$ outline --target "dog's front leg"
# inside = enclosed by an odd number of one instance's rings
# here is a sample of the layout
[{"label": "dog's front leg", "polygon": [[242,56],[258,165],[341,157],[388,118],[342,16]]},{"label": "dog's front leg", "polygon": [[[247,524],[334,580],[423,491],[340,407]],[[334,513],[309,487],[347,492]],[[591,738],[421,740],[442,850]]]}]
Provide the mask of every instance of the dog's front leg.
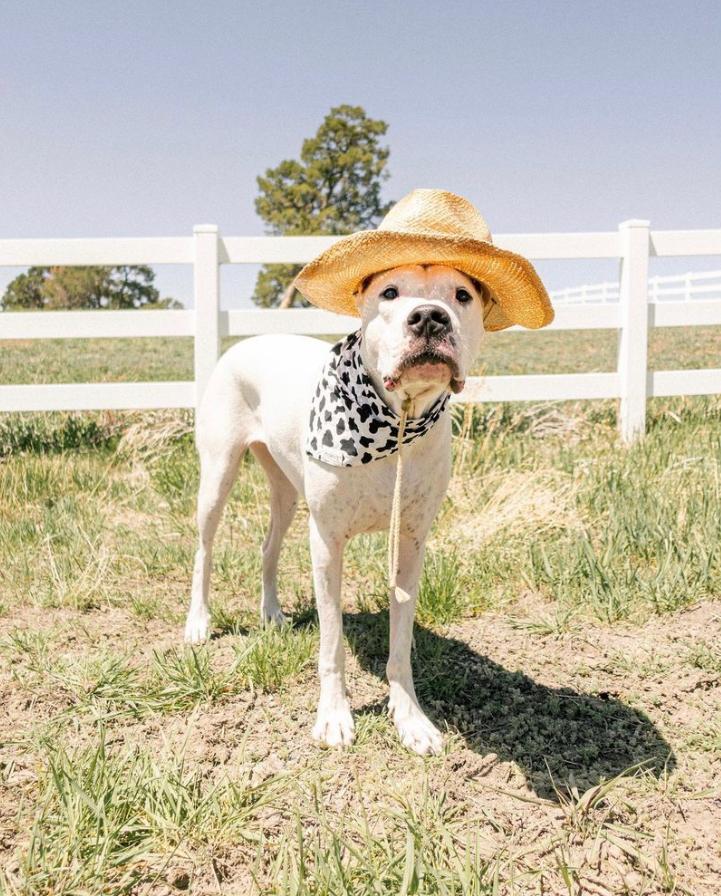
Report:
[{"label": "dog's front leg", "polygon": [[354,725],[345,688],[345,662],[341,600],[342,559],[345,539],[337,534],[322,530],[311,515],[310,524],[310,544],[316,599],[320,628],[319,674],[320,684],[320,695],[316,723],[312,732],[314,739],[327,746],[349,746],[354,740]]},{"label": "dog's front leg", "polygon": [[397,576],[398,588],[406,599],[399,601],[394,590],[390,598],[390,644],[389,657],[386,669],[390,687],[389,712],[393,719],[402,742],[409,749],[420,754],[438,753],[442,749],[443,741],[440,731],[433,725],[420,708],[416,697],[411,668],[411,651],[415,610],[419,583],[423,564],[424,542],[401,535],[399,546],[399,568]]}]

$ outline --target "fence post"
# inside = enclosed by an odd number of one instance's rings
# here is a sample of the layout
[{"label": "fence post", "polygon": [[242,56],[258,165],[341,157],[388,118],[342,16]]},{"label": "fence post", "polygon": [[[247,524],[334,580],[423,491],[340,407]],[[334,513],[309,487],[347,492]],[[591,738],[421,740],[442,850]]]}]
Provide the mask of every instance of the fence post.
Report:
[{"label": "fence post", "polygon": [[199,406],[204,391],[220,353],[219,278],[219,234],[217,225],[196,225],[194,229],[194,292],[195,314],[194,363],[195,383],[196,411]]},{"label": "fence post", "polygon": [[645,433],[647,390],[648,322],[648,268],[650,243],[649,222],[642,220],[630,220],[619,224],[621,256],[620,289],[620,324],[618,366],[620,389],[619,431],[623,441],[629,443]]}]

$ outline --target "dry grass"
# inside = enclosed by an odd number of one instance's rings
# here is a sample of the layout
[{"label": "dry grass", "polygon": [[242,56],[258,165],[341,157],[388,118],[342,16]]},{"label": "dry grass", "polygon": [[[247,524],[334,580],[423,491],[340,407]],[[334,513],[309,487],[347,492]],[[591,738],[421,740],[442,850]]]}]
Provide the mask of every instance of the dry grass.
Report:
[{"label": "dry grass", "polygon": [[562,531],[583,530],[583,522],[576,503],[577,487],[570,476],[554,470],[535,470],[531,471],[498,472],[484,481],[484,491],[491,495],[482,505],[478,505],[478,490],[476,484],[461,476],[454,477],[449,490],[454,522],[450,536],[455,543],[476,549],[509,531],[516,537],[557,530]]},{"label": "dry grass", "polygon": [[144,412],[126,425],[117,447],[118,455],[133,461],[142,461],[146,464],[156,460],[167,452],[168,445],[191,435],[194,429],[193,413],[163,410]]},{"label": "dry grass", "polygon": [[652,402],[647,440],[629,450],[616,442],[612,404],[480,407],[458,418],[453,484],[432,536],[419,604],[414,661],[418,697],[448,735],[444,755],[423,760],[402,750],[385,712],[387,636],[384,536],[361,536],[346,551],[345,613],[349,684],[358,740],[348,752],[319,751],[309,738],[317,692],[314,668],[317,644],[304,513],[299,513],[281,560],[281,592],[294,624],[281,632],[258,629],[259,549],[267,519],[267,489],[255,463],[244,463],[217,539],[213,608],[214,638],[195,652],[179,645],[192,563],[197,466],[187,414],[9,417],[0,435],[0,706],[0,891],[12,894],[298,894],[419,894],[715,896],[721,876],[721,731],[721,405],[714,399]]}]

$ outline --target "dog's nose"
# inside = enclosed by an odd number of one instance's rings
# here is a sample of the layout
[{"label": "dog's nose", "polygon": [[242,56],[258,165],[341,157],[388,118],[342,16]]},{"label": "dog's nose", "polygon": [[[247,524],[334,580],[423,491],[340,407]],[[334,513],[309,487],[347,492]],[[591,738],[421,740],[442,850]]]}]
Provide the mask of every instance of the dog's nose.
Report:
[{"label": "dog's nose", "polygon": [[407,318],[408,327],[414,335],[427,338],[443,336],[451,329],[451,320],[449,314],[442,308],[436,305],[423,305],[414,309]]}]

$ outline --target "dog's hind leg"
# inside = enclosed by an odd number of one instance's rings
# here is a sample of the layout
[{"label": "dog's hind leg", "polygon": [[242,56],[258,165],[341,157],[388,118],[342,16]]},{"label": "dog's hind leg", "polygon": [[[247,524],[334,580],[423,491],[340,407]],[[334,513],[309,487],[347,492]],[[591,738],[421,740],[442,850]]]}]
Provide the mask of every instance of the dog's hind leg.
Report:
[{"label": "dog's hind leg", "polygon": [[238,444],[223,445],[223,450],[217,453],[199,445],[201,475],[198,495],[197,518],[199,541],[195,558],[190,605],[185,626],[185,642],[198,644],[208,638],[210,623],[209,584],[212,562],[212,552],[213,542],[228,495],[236,477],[239,463],[246,446]]},{"label": "dog's hind leg", "polygon": [[298,494],[296,489],[272,457],[265,444],[261,442],[254,442],[250,447],[252,452],[265,471],[270,487],[270,524],[262,548],[262,592],[260,606],[261,624],[271,623],[282,624],[285,618],[278,600],[277,583],[278,562],[283,539],[294,517],[297,507]]}]

